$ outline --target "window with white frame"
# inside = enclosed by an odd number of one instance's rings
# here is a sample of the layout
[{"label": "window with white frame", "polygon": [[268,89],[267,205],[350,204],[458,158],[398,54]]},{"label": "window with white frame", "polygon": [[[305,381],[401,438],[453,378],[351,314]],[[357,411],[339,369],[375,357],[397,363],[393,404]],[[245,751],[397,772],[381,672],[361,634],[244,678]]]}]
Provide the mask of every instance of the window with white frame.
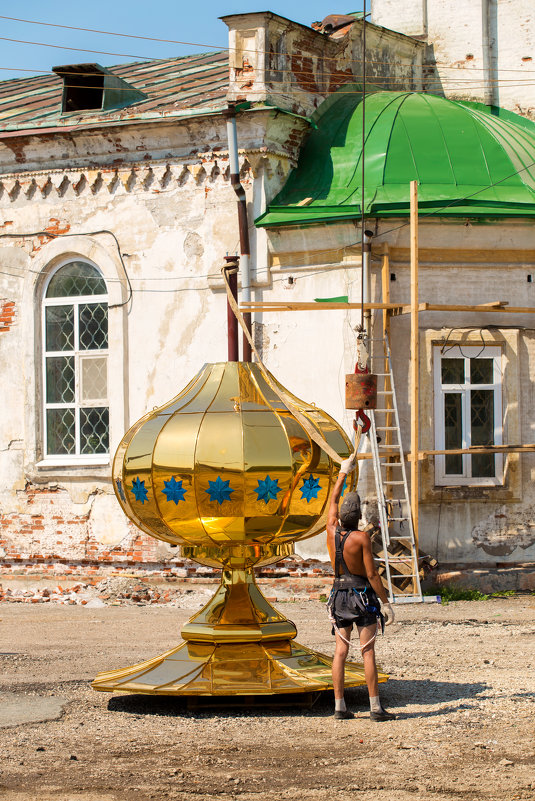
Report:
[{"label": "window with white frame", "polygon": [[[488,346],[434,346],[435,444],[437,450],[460,450],[475,446],[502,445],[503,422],[502,409],[502,355],[500,347]],[[503,483],[503,455],[490,453],[472,454],[455,453],[435,456],[436,485],[497,485]]]},{"label": "window with white frame", "polygon": [[108,295],[105,281],[96,267],[88,262],[78,260],[66,262],[53,273],[47,284],[43,301],[42,332],[43,349],[44,449],[45,460],[63,463],[100,463],[109,453],[108,359]]}]

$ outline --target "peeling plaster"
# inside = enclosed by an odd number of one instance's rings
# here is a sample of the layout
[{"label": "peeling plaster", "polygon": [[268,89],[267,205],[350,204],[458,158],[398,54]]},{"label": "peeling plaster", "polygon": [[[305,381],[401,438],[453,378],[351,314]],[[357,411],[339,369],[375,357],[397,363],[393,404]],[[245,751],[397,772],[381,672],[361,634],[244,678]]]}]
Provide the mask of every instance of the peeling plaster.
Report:
[{"label": "peeling plaster", "polygon": [[472,539],[475,545],[481,548],[487,553],[495,555],[504,556],[511,554],[517,548],[526,549],[535,544],[535,505],[526,506],[518,510],[513,510],[504,505],[499,507],[472,528]]}]

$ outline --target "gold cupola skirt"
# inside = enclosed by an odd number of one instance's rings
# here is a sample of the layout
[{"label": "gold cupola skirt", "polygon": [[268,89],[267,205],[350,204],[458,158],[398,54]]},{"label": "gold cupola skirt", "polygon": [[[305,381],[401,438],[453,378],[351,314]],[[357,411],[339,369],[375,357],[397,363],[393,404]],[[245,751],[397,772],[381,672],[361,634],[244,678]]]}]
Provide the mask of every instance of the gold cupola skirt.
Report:
[{"label": "gold cupola skirt", "polygon": [[[177,647],[146,662],[123,669],[98,674],[92,685],[95,690],[170,695],[200,696],[254,695],[319,691],[332,688],[331,659],[295,642],[296,627],[265,599],[254,579],[254,567],[273,563],[293,554],[293,543],[322,531],[325,527],[329,494],[339,469],[291,413],[294,407],[339,455],[346,458],[353,449],[346,435],[334,420],[323,411],[292,396],[271,376],[268,382],[257,364],[227,362],[205,365],[187,387],[169,403],[147,414],[126,433],[118,448],[113,465],[113,482],[116,495],[126,515],[142,530],[156,538],[181,547],[184,555],[201,563],[222,568],[221,584],[212,599],[182,628],[183,641]],[[365,684],[362,664],[347,663],[346,687]],[[326,615],[317,624],[330,630]],[[349,490],[356,479],[351,476]]]}]

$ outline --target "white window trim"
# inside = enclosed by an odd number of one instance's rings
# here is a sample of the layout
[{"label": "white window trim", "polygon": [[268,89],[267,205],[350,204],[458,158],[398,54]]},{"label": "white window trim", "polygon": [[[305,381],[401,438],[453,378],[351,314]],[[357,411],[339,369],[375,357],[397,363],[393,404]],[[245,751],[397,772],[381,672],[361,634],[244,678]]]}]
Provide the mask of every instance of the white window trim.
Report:
[{"label": "white window trim", "polygon": [[[95,269],[105,282],[105,277],[97,265],[89,259],[82,257],[70,257],[58,263],[48,277],[43,287],[40,308],[41,321],[42,387],[42,419],[43,457],[35,467],[74,466],[105,466],[110,464],[110,452],[97,454],[81,454],[79,437],[80,427],[79,419],[81,402],[79,397],[80,387],[80,371],[79,366],[80,356],[106,356],[108,374],[107,378],[108,398],[100,402],[84,402],[83,407],[98,406],[105,406],[109,409],[109,348],[92,351],[80,351],[75,349],[71,351],[46,351],[46,306],[74,306],[74,344],[78,344],[78,334],[79,316],[77,312],[78,306],[88,303],[106,303],[109,307],[109,293],[98,295],[77,295],[67,298],[47,298],[47,293],[50,282],[61,268],[75,260],[84,262]],[[75,370],[75,397],[72,404],[46,403],[46,358],[51,356],[74,356]],[[78,433],[75,443],[75,454],[47,454],[47,409],[75,407],[75,429]],[[108,343],[110,337],[108,316]]]},{"label": "white window trim", "polygon": [[[479,356],[493,359],[493,384],[477,384],[478,389],[490,389],[494,391],[494,445],[503,445],[503,382],[502,351],[500,347],[485,345],[483,351],[481,346],[457,346],[449,347],[443,353],[443,346],[434,345],[433,350],[435,438],[435,450],[445,450],[444,409],[444,397],[446,392],[459,392],[462,396],[463,436],[462,448],[470,447],[469,434],[465,422],[469,416],[470,390],[472,386],[468,381],[461,385],[443,385],[441,378],[441,357],[470,359]],[[439,486],[502,486],[504,482],[503,454],[495,454],[495,477],[471,477],[471,455],[462,453],[463,475],[445,474],[446,455],[435,456],[435,483]],[[465,376],[468,374],[465,368]]]}]

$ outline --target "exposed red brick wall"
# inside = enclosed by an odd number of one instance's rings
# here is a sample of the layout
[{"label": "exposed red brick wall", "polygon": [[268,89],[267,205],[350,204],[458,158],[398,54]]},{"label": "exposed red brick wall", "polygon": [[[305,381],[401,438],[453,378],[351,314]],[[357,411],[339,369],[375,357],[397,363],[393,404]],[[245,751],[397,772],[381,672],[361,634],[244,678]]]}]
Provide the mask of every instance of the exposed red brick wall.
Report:
[{"label": "exposed red brick wall", "polygon": [[7,331],[9,331],[15,317],[15,302],[5,299],[0,299],[0,333]]},{"label": "exposed red brick wall", "polygon": [[[74,504],[67,490],[53,485],[38,485],[28,482],[24,490],[17,492],[16,511],[0,513],[0,578],[12,575],[78,576],[100,577],[115,574],[143,576],[204,577],[217,575],[217,571],[182,558],[179,548],[163,551],[160,543],[128,522],[126,534],[119,543],[113,546],[101,542],[94,536],[91,517],[92,507],[91,496],[86,504]],[[288,560],[262,569],[259,575],[270,576],[286,575],[311,577],[324,572],[326,567],[312,560]]]}]

